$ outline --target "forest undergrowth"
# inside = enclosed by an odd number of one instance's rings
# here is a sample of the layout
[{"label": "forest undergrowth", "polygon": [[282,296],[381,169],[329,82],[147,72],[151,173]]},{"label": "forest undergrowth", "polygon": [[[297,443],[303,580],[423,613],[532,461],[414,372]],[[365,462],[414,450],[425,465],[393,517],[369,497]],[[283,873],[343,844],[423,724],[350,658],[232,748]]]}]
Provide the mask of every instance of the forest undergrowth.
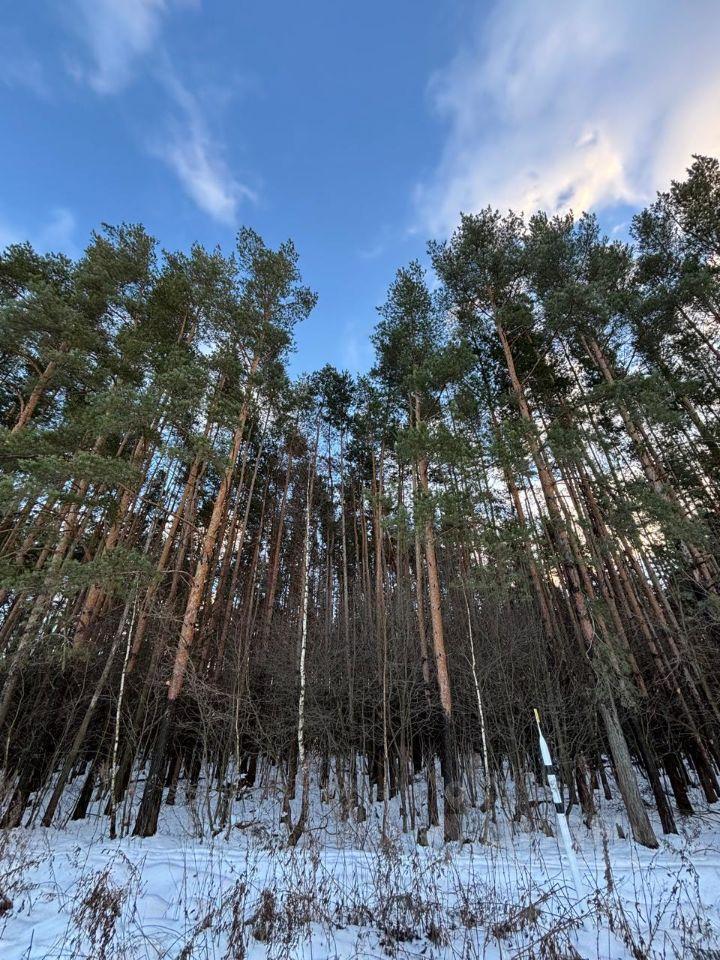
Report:
[{"label": "forest undergrowth", "polygon": [[[361,822],[344,817],[335,782],[321,786],[321,766],[313,764],[307,826],[301,844],[290,848],[281,824],[283,791],[272,786],[275,770],[234,803],[227,830],[212,830],[206,814],[220,799],[201,776],[195,795],[163,810],[155,837],[110,839],[101,803],[91,805],[86,820],[55,828],[5,831],[1,861],[0,941],[11,960],[75,957],[115,960],[266,957],[385,957],[672,958],[715,959],[720,949],[720,913],[716,896],[720,865],[720,825],[711,811],[684,824],[680,835],[651,852],[620,836],[628,827],[621,803],[605,802],[590,828],[577,816],[569,815],[584,888],[579,898],[553,827],[554,809],[542,785],[529,787],[536,800],[532,819],[512,817],[512,784],[490,831],[485,828],[486,813],[476,807],[463,813],[464,844],[446,844],[438,827],[418,837],[405,831],[398,799],[393,801],[383,830],[383,810],[374,802]],[[67,815],[77,788],[67,793]],[[425,798],[416,797],[419,813]]]}]

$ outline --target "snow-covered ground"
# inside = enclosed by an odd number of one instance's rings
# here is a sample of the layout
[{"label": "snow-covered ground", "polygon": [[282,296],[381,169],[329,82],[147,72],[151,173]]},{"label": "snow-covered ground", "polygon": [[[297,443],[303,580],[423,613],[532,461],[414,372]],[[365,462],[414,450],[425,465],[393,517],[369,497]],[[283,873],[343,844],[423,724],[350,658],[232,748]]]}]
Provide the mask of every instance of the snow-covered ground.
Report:
[{"label": "snow-covered ground", "polygon": [[14,830],[0,838],[0,960],[178,958],[211,960],[264,957],[348,958],[393,956],[523,958],[720,958],[720,813],[705,809],[681,825],[681,836],[662,838],[659,851],[649,851],[619,836],[616,824],[628,830],[615,802],[606,802],[590,831],[574,810],[571,826],[585,888],[579,902],[551,829],[554,814],[540,789],[537,822],[545,821],[545,831],[500,816],[488,843],[479,843],[483,814],[470,810],[464,824],[470,842],[445,846],[437,829],[429,831],[427,847],[417,844],[414,833],[402,833],[396,801],[391,806],[387,839],[381,839],[382,804],[370,805],[366,822],[342,821],[336,799],[322,800],[314,787],[309,828],[297,849],[287,848],[287,829],[279,824],[280,797],[265,785],[234,802],[230,829],[214,836],[202,828],[210,800],[202,791],[188,804],[181,789],[176,807],[164,807],[158,835],[145,841],[127,836],[112,842],[99,804],[88,819],[59,828]]}]

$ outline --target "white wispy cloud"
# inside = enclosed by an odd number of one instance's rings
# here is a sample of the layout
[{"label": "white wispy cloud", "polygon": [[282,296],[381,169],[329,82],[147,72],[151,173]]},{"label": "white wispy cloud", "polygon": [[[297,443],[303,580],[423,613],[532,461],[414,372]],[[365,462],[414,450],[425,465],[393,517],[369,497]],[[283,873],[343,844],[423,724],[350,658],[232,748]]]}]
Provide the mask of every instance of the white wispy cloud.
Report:
[{"label": "white wispy cloud", "polygon": [[70,7],[73,13],[72,21],[76,31],[87,47],[91,62],[87,67],[75,66],[76,77],[87,81],[99,94],[116,93],[129,83],[139,62],[152,50],[159,37],[163,20],[171,7],[177,5],[177,0],[75,0]]},{"label": "white wispy cloud", "polygon": [[157,75],[174,106],[174,111],[161,136],[150,142],[150,150],[173,170],[185,190],[198,207],[217,221],[231,226],[236,223],[238,206],[242,200],[257,201],[253,190],[236,179],[225,158],[223,147],[210,133],[202,100],[181,81],[167,57],[159,60]]},{"label": "white wispy cloud", "polygon": [[720,4],[711,0],[577,0],[497,0],[493,9],[472,31],[473,38],[449,65],[432,79],[429,97],[448,131],[445,146],[434,177],[416,188],[419,226],[436,234],[453,229],[460,211],[472,211],[487,205],[526,211],[599,208],[617,203],[643,203],[672,177],[681,175],[692,153],[720,154],[720,61],[716,55],[720,38]]},{"label": "white wispy cloud", "polygon": [[0,218],[0,250],[13,243],[21,243],[28,240],[38,252],[62,252],[72,256],[77,255],[76,230],[77,225],[75,216],[70,209],[59,207],[50,211],[47,219],[30,229],[21,227],[17,224]]},{"label": "white wispy cloud", "polygon": [[151,154],[164,162],[175,175],[186,193],[201,210],[217,221],[229,225],[236,224],[238,207],[241,201],[255,199],[253,191],[238,181],[226,160],[223,145],[212,133],[205,100],[183,82],[175,69],[162,37],[163,24],[173,8],[199,6],[198,0],[74,0],[77,15],[75,29],[85,43],[91,64],[88,68],[74,66],[73,71],[77,79],[88,84],[100,95],[118,94],[138,75],[151,79],[163,89],[167,103],[167,116],[156,124],[156,133],[145,139]]},{"label": "white wispy cloud", "polygon": [[23,88],[40,97],[45,97],[49,95],[50,89],[42,62],[30,48],[23,37],[15,30],[0,30],[0,85],[12,88]]},{"label": "white wispy cloud", "polygon": [[373,348],[369,336],[369,324],[353,319],[345,321],[338,362],[341,366],[354,374],[367,371],[373,360]]},{"label": "white wispy cloud", "polygon": [[241,199],[255,200],[254,193],[235,179],[214,143],[203,129],[192,125],[179,131],[174,138],[159,154],[176,174],[188,194],[200,209],[219,222],[232,226],[237,222],[237,208]]},{"label": "white wispy cloud", "polygon": [[35,244],[39,249],[49,251],[61,251],[70,254],[74,254],[76,249],[76,229],[77,225],[75,215],[70,209],[60,207],[52,210],[49,218],[39,229],[35,235]]}]

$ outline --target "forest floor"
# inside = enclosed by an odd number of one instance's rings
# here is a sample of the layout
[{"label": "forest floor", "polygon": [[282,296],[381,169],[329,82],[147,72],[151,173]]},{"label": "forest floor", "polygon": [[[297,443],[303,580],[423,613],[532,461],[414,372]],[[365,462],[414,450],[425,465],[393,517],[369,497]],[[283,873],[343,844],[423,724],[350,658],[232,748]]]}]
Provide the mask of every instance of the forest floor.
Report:
[{"label": "forest floor", "polygon": [[164,806],[156,837],[108,839],[108,821],[98,804],[85,820],[50,829],[34,828],[9,831],[0,839],[0,959],[35,960],[67,958],[101,960],[232,960],[266,957],[341,958],[379,957],[598,958],[720,958],[720,812],[698,805],[698,814],[681,822],[679,836],[660,837],[660,848],[652,852],[618,836],[627,826],[616,802],[605,802],[589,830],[576,807],[569,818],[584,887],[578,897],[554,832],[554,811],[538,788],[535,826],[499,814],[487,843],[479,842],[485,815],[470,809],[463,823],[468,842],[445,845],[437,827],[428,832],[427,846],[417,844],[415,832],[403,832],[397,801],[390,803],[385,840],[381,830],[383,804],[370,805],[364,823],[342,820],[336,799],[313,788],[308,829],[296,849],[287,847],[287,829],[279,823],[282,796],[266,784],[249,791],[233,805],[230,829],[214,835],[204,827],[214,798],[200,791],[188,802],[181,788],[175,807]]}]

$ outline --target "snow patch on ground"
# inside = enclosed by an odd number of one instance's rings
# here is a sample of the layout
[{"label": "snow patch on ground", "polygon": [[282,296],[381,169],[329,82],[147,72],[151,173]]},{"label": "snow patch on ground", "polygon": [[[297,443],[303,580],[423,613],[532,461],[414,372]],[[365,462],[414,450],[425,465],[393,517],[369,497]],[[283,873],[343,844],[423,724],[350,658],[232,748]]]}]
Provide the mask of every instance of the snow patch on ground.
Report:
[{"label": "snow patch on ground", "polygon": [[390,805],[386,839],[381,838],[382,804],[369,805],[365,823],[343,820],[338,804],[313,787],[309,828],[297,849],[287,849],[287,828],[280,824],[280,798],[265,783],[234,802],[230,828],[214,835],[202,829],[213,798],[202,791],[163,810],[157,837],[108,839],[108,823],[99,801],[85,820],[50,829],[34,828],[11,831],[0,840],[0,959],[5,960],[84,959],[109,960],[271,957],[346,958],[394,956],[520,958],[720,958],[720,814],[707,809],[683,823],[681,835],[662,838],[659,851],[649,851],[617,835],[624,822],[616,803],[606,803],[590,830],[575,809],[570,821],[585,888],[579,902],[565,861],[550,830],[554,812],[543,800],[536,810],[545,832],[500,816],[488,843],[479,842],[484,814],[472,809],[465,820],[466,844],[444,845],[438,828],[428,831],[428,846],[417,845],[414,832],[403,833],[397,800]]}]

